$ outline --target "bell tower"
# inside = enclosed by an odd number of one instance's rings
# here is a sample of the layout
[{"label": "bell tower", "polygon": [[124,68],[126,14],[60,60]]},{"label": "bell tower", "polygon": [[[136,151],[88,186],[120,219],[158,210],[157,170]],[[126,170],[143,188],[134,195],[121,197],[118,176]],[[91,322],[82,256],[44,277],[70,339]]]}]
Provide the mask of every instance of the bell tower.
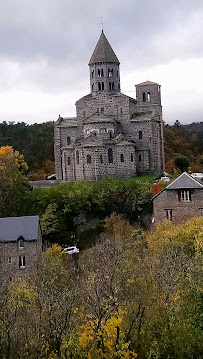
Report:
[{"label": "bell tower", "polygon": [[120,84],[119,61],[113,50],[104,33],[102,29],[101,34],[89,62],[90,76],[90,91],[93,96],[99,93],[107,93],[112,94],[120,92]]}]

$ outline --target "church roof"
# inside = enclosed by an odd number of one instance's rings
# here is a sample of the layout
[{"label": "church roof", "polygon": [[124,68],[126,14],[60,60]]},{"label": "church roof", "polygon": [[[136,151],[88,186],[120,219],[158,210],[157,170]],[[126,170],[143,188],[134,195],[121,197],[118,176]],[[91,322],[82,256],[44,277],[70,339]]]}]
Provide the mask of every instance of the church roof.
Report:
[{"label": "church roof", "polygon": [[159,85],[157,83],[153,82],[147,80],[147,81],[137,84],[136,86],[139,85],[140,86],[141,85],[145,86],[146,85]]},{"label": "church roof", "polygon": [[114,62],[119,64],[119,61],[113,50],[104,33],[102,29],[102,31],[100,37],[94,50],[90,60],[89,63],[89,65],[96,63],[103,62]]}]

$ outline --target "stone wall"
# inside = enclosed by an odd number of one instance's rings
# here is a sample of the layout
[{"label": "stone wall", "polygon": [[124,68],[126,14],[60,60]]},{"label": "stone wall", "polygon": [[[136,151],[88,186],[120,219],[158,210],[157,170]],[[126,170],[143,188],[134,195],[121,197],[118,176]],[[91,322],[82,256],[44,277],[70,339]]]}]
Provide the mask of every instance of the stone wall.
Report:
[{"label": "stone wall", "polygon": [[182,202],[178,200],[178,191],[174,190],[166,190],[154,198],[154,213],[155,223],[161,222],[166,219],[166,209],[172,209],[172,222],[176,224],[183,223],[189,219],[195,216],[202,216],[203,200],[203,189],[193,189],[192,202]]}]

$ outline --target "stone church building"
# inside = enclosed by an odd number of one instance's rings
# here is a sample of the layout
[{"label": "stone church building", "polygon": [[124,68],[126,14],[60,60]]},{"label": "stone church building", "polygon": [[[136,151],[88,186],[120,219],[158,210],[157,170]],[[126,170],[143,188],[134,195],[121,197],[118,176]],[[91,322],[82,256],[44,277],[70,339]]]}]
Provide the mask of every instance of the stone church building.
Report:
[{"label": "stone church building", "polygon": [[153,82],[147,81],[136,85],[136,100],[121,93],[120,82],[119,61],[105,35],[103,30],[89,62],[90,78],[90,94],[83,97],[76,102],[76,117],[66,118],[59,117],[55,126],[55,162],[57,179],[62,181],[97,180],[108,176],[120,178],[127,178],[146,173],[161,173],[164,169],[163,127],[160,85]]}]

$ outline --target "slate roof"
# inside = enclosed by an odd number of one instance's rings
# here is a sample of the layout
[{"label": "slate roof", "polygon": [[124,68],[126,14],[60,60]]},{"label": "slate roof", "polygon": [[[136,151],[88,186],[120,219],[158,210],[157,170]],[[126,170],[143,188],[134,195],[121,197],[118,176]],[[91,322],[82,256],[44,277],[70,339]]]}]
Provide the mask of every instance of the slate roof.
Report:
[{"label": "slate roof", "polygon": [[102,31],[96,46],[91,57],[90,62],[89,60],[89,65],[101,62],[111,62],[118,63],[119,65],[119,61],[113,50],[104,33],[103,30]]},{"label": "slate roof", "polygon": [[10,242],[17,241],[20,236],[22,236],[23,237],[25,241],[33,241],[37,240],[38,234],[39,220],[39,216],[24,216],[22,217],[12,217],[0,218],[0,242]]},{"label": "slate roof", "polygon": [[200,183],[195,179],[191,177],[188,173],[184,172],[176,179],[166,187],[166,190],[189,189],[203,189],[203,185]]},{"label": "slate roof", "polygon": [[137,84],[137,85],[141,86],[140,85],[146,86],[144,85],[155,85],[153,84],[159,85],[157,83],[153,82],[147,80],[147,81]]}]

